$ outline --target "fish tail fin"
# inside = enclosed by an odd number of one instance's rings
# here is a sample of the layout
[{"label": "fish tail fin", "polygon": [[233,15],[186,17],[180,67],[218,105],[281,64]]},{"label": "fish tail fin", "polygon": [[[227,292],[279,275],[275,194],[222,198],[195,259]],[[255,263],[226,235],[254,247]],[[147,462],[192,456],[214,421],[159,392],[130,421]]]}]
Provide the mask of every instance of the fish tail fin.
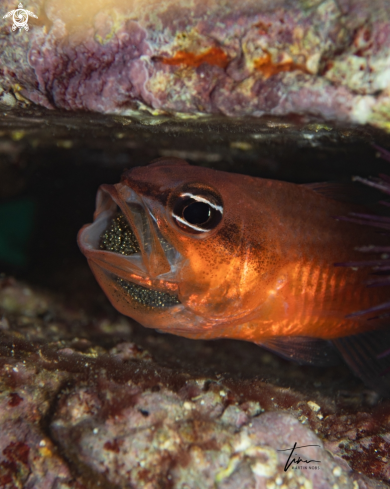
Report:
[{"label": "fish tail fin", "polygon": [[369,387],[373,389],[383,396],[389,398],[390,396],[390,329],[381,329],[350,336],[336,339],[332,342],[339,351],[348,365],[359,378]]},{"label": "fish tail fin", "polygon": [[[347,337],[335,339],[333,343],[339,351],[347,363],[357,376],[361,378],[366,385],[372,388],[383,396],[390,398],[390,325],[388,324],[390,300],[376,306],[353,313],[348,317],[358,317],[374,313],[379,315],[369,319],[384,326],[383,328]],[[372,271],[376,276],[367,282],[367,286],[390,286],[390,245],[382,246],[369,245],[359,248],[361,252],[381,254],[377,260],[368,260],[352,263],[337,264],[343,266],[372,267]],[[390,232],[390,217],[363,213],[353,213],[343,219],[349,221],[382,229],[383,234]],[[365,178],[355,177],[354,179],[379,190],[390,196],[390,176],[380,174],[379,178]],[[390,162],[390,152],[374,144],[374,146],[379,152],[381,157]],[[382,200],[381,204],[390,207],[388,202]]]}]

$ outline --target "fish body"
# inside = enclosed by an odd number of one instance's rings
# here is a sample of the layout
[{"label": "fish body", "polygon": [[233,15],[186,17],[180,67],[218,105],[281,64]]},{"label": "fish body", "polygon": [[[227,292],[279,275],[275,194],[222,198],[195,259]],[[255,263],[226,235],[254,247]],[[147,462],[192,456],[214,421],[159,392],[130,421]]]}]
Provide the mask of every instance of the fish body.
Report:
[{"label": "fish body", "polygon": [[[307,186],[228,173],[189,165],[182,160],[163,158],[148,166],[133,169],[123,174],[120,184],[100,186],[93,224],[84,226],[79,233],[79,246],[87,258],[94,275],[112,303],[120,312],[135,319],[145,326],[194,339],[234,338],[253,342],[305,363],[322,363],[320,356],[330,358],[329,342],[366,333],[382,327],[383,320],[368,321],[366,316],[350,316],[357,311],[372,308],[389,298],[385,287],[367,288],[368,270],[363,267],[336,267],[335,263],[359,260],[362,255],[355,248],[372,242],[381,244],[384,239],[371,228],[337,220],[337,216],[347,215],[355,207],[329,196],[329,187],[318,185]],[[125,253],[116,248],[102,246],[102,237],[118,211],[122,217],[118,222],[125,222],[137,247]],[[121,244],[124,238],[116,231],[112,236]]]}]

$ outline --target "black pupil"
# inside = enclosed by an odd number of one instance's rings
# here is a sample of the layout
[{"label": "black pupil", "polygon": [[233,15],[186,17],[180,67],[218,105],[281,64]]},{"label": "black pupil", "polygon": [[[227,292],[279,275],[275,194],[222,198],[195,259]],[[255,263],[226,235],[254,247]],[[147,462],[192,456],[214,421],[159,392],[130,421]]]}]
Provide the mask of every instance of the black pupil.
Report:
[{"label": "black pupil", "polygon": [[209,220],[211,213],[211,208],[208,204],[201,202],[193,202],[186,207],[183,212],[183,217],[189,224],[196,225],[201,225],[205,223]]}]

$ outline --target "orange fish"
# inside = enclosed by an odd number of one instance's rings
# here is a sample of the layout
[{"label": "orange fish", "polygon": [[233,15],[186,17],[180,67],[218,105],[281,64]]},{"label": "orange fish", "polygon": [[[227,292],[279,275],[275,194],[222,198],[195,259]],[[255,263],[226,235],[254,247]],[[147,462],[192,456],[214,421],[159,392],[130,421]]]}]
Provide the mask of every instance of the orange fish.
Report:
[{"label": "orange fish", "polygon": [[162,158],[147,166],[126,171],[117,185],[102,185],[98,192],[94,222],[80,229],[78,242],[97,280],[116,309],[147,327],[194,339],[232,338],[254,342],[300,363],[327,365],[334,363],[340,352],[350,366],[366,383],[386,393],[389,385],[388,375],[381,375],[389,362],[389,358],[378,359],[378,355],[390,344],[389,331],[382,329],[387,321],[379,316],[368,321],[369,314],[353,314],[361,310],[369,311],[390,298],[385,287],[367,287],[370,270],[365,267],[336,267],[335,263],[361,260],[362,255],[356,248],[373,242],[380,245],[389,242],[372,228],[336,219],[357,208],[332,196],[332,187],[324,184],[300,185],[217,171],[195,166],[174,158]]}]

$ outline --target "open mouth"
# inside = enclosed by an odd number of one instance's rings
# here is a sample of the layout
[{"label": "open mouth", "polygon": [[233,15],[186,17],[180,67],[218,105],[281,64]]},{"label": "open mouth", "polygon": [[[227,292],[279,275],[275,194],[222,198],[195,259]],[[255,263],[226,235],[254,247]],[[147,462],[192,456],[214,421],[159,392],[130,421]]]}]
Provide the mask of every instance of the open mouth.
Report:
[{"label": "open mouth", "polygon": [[170,307],[181,303],[175,295],[160,291],[147,288],[124,280],[117,277],[117,282],[131,297],[135,301],[145,306],[157,308]]},{"label": "open mouth", "polygon": [[136,237],[125,217],[122,213],[118,212],[112,219],[107,228],[100,237],[100,249],[118,253],[125,255],[129,255],[140,252],[140,247]]},{"label": "open mouth", "polygon": [[[109,221],[105,229],[101,234],[99,240],[99,249],[127,256],[133,255],[141,252],[141,248],[136,236],[127,220],[122,212],[117,211]],[[116,276],[116,281],[131,298],[134,301],[147,307],[154,308],[165,308],[180,304],[176,295],[158,290],[148,288]]]}]

